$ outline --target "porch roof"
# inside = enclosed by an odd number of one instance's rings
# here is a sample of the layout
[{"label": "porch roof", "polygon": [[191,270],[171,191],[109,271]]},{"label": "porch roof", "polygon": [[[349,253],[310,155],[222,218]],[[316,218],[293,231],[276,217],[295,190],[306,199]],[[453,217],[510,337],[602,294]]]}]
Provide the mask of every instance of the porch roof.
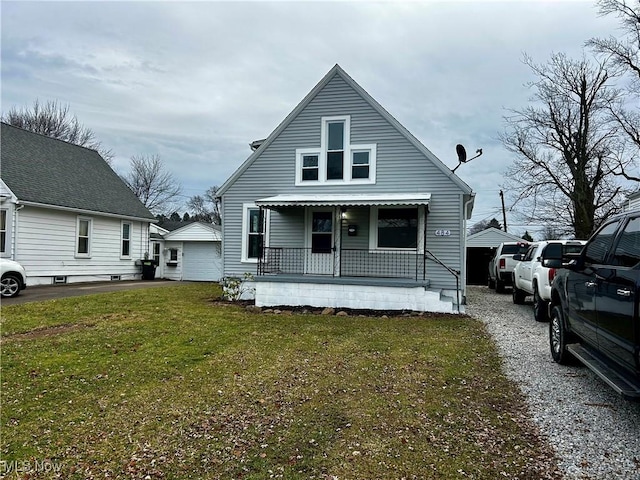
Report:
[{"label": "porch roof", "polygon": [[348,207],[353,206],[416,206],[420,205],[429,206],[431,195],[430,193],[396,193],[394,194],[283,194],[256,200],[255,204],[262,207],[271,208],[296,206],[307,207],[317,207],[340,206]]}]

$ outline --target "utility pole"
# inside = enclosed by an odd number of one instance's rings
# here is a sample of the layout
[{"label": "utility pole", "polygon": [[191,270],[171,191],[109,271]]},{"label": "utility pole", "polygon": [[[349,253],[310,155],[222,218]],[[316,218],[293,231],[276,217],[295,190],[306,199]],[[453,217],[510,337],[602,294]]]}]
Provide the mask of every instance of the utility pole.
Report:
[{"label": "utility pole", "polygon": [[503,223],[504,231],[507,232],[507,227],[506,214],[504,202],[504,195],[502,190],[501,189],[499,194],[501,198],[502,207],[503,219]]}]

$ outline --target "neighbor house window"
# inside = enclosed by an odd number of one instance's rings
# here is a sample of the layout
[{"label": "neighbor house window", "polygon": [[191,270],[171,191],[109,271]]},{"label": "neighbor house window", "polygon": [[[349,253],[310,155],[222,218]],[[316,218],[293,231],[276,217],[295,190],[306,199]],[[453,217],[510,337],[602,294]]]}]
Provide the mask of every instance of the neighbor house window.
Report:
[{"label": "neighbor house window", "polygon": [[130,257],[131,253],[131,240],[132,224],[128,222],[123,222],[121,229],[121,257]]},{"label": "neighbor house window", "polygon": [[322,117],[320,129],[320,148],[296,148],[296,167],[295,184],[312,186],[322,185],[326,183],[345,183],[374,184],[376,167],[376,144],[351,144],[351,118],[348,114],[343,116]]},{"label": "neighbor house window", "polygon": [[152,242],[152,258],[154,261],[156,266],[160,264],[161,246],[159,242]]},{"label": "neighbor house window", "polygon": [[83,257],[89,257],[91,254],[91,245],[92,223],[92,219],[79,217],[77,221],[77,235],[76,256]]},{"label": "neighbor house window", "polygon": [[7,230],[7,210],[3,209],[0,212],[0,252],[5,254],[6,250]]},{"label": "neighbor house window", "polygon": [[243,262],[256,262],[261,255],[265,242],[266,225],[268,217],[268,212],[260,209],[254,205],[244,204],[243,221],[242,255],[241,258]]},{"label": "neighbor house window", "polygon": [[388,249],[417,249],[418,241],[419,221],[418,208],[414,207],[407,208],[384,208],[372,209],[376,217],[372,223],[375,229],[373,237],[377,240],[373,248]]},{"label": "neighbor house window", "polygon": [[177,263],[178,261],[178,249],[176,248],[173,248],[169,249],[169,261],[172,263]]}]

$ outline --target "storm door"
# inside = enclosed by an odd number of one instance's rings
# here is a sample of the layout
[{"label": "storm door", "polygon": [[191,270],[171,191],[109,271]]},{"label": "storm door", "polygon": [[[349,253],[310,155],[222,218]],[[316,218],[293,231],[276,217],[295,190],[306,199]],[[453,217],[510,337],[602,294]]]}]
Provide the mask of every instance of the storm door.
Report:
[{"label": "storm door", "polygon": [[334,267],[334,237],[333,218],[334,214],[332,209],[314,209],[309,211],[307,223],[307,245],[306,252],[305,273],[309,274],[324,275],[332,275]]}]

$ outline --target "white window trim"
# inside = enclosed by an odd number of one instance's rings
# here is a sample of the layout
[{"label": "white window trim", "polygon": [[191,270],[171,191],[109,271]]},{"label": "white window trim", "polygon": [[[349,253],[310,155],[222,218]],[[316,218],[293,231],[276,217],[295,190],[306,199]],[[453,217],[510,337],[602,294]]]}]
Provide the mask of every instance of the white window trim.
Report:
[{"label": "white window trim", "polygon": [[[300,148],[296,149],[295,182],[295,186],[312,186],[358,184],[376,184],[376,172],[377,144],[351,144],[351,125],[350,115],[344,115],[342,116],[333,116],[321,117],[321,143],[320,148]],[[343,179],[327,180],[327,162],[328,124],[335,122],[344,122],[344,136]],[[369,167],[369,178],[363,179],[353,179],[351,168],[353,163],[352,156],[355,151],[359,152],[366,151],[370,152]],[[303,155],[318,155],[318,180],[312,180],[302,181],[302,175]]]},{"label": "white window trim", "polygon": [[[317,148],[300,148],[296,150],[296,171],[295,184],[296,186],[303,185],[316,185],[319,183],[321,176],[321,150]],[[304,181],[302,180],[303,162],[303,157],[310,155],[318,155],[318,180],[310,180]]]},{"label": "white window trim", "polygon": [[[3,256],[7,256],[8,252],[9,237],[10,233],[8,226],[9,222],[9,213],[8,209],[0,209],[0,212],[4,212],[5,216],[4,217],[5,221],[4,225],[0,225],[0,231],[3,231],[5,234],[5,239],[4,244],[0,244],[0,254]],[[0,219],[2,218],[0,213]]]},{"label": "white window trim", "polygon": [[[415,252],[417,248],[400,248],[378,247],[378,211],[381,209],[403,209],[414,208],[413,206],[403,205],[383,207],[372,206],[370,210],[369,233],[369,250],[372,252],[385,252],[389,251],[398,252]],[[420,254],[424,253],[424,232],[425,220],[424,207],[416,206],[418,213],[417,249]]]},{"label": "white window trim", "polygon": [[[120,259],[131,259],[132,253],[132,249],[133,241],[132,243],[133,231],[133,222],[123,221],[121,223],[120,250]],[[129,238],[127,239],[129,243],[129,254],[124,256],[123,249],[123,244],[125,240],[124,235],[124,227],[125,223],[129,225]]]},{"label": "white window trim", "polygon": [[[348,169],[348,182],[354,184],[376,184],[376,168],[377,144],[356,144],[350,146],[349,164]],[[369,178],[352,178],[353,154],[360,152],[369,152]]]},{"label": "white window trim", "polygon": [[[78,218],[77,216],[76,229],[75,254],[74,255],[75,258],[91,258],[91,251],[93,232],[93,219],[90,217],[85,217],[79,216]],[[79,246],[80,230],[80,221],[88,221],[88,238],[87,253],[78,253]]]},{"label": "white window trim", "polygon": [[[254,203],[243,203],[242,220],[241,263],[258,263],[258,258],[248,258],[247,253],[249,226],[249,210],[260,208]],[[265,247],[269,247],[270,210],[266,209],[262,209],[265,216],[265,230],[263,233],[263,242]]]}]

